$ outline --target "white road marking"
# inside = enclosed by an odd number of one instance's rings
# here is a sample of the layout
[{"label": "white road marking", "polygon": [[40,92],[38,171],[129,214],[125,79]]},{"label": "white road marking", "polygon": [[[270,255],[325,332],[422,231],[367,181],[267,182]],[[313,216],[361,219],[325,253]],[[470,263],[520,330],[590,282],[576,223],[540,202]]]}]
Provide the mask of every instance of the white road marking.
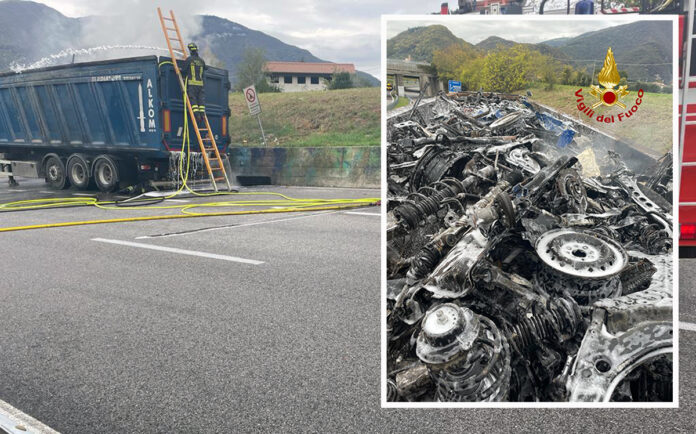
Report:
[{"label": "white road marking", "polygon": [[171,237],[198,234],[202,232],[212,231],[226,229],[232,229],[251,226],[288,221],[311,217],[338,213],[340,211],[331,211],[329,212],[321,212],[307,215],[303,215],[280,219],[260,221],[234,225],[236,224],[201,229],[176,233],[157,235],[148,235],[136,237],[135,239],[141,239],[156,238]]},{"label": "white road marking", "polygon": [[10,189],[12,190],[8,190],[0,192],[0,193],[5,194],[9,194],[21,192],[25,192],[28,190],[14,189]]},{"label": "white road marking", "polygon": [[191,202],[189,200],[179,199],[166,199],[167,201],[174,202],[187,203]]},{"label": "white road marking", "polygon": [[358,212],[352,212],[346,211],[345,214],[357,215],[374,216],[381,216],[381,214],[379,213]]},{"label": "white road marking", "polygon": [[91,241],[95,241],[120,245],[147,249],[187,255],[228,261],[244,263],[254,265],[259,265],[265,262],[255,260],[236,257],[203,252],[187,250],[175,248],[160,246],[125,241],[99,238],[95,238]]},{"label": "white road marking", "polygon": [[24,432],[40,434],[58,434],[58,432],[32,417],[26,414],[7,403],[1,400],[0,401],[0,422],[6,423],[11,420],[12,426],[7,428],[14,429],[10,432]]},{"label": "white road marking", "polygon": [[42,190],[38,192],[48,194],[53,194],[57,192],[55,191],[46,191]]},{"label": "white road marking", "polygon": [[73,196],[84,196],[93,197],[94,195],[95,194],[83,193],[73,193]]},{"label": "white road marking", "polygon": [[679,328],[682,330],[684,330],[696,332],[696,324],[687,322],[680,321],[679,324]]}]

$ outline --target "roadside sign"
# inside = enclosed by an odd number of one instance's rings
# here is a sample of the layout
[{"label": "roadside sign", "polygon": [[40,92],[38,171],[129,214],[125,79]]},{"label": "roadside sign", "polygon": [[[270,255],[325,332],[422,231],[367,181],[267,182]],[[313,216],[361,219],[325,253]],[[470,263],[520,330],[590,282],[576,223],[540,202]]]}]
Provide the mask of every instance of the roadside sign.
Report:
[{"label": "roadside sign", "polygon": [[267,144],[260,116],[261,110],[260,103],[254,85],[252,85],[243,89],[244,96],[251,114],[252,116],[256,116],[258,121],[261,132],[264,145],[267,146]]},{"label": "roadside sign", "polygon": [[243,92],[251,115],[257,115],[261,113],[261,109],[257,94],[254,85],[244,88]]},{"label": "roadside sign", "polygon": [[461,92],[462,88],[462,83],[459,81],[449,80],[448,83],[448,89],[450,93],[455,92]]}]

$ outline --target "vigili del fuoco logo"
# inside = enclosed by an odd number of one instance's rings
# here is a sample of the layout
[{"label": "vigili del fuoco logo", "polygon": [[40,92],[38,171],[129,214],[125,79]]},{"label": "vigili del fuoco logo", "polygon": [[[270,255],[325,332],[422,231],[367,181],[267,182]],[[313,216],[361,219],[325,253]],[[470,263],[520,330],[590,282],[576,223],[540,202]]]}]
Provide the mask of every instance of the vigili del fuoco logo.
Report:
[{"label": "vigili del fuoco logo", "polygon": [[[619,86],[616,90],[615,87],[620,83],[620,76],[611,47],[609,47],[601,70],[598,75],[598,81],[601,86],[594,85],[590,85],[590,94],[597,99],[590,105],[583,102],[582,88],[577,90],[575,93],[578,111],[599,122],[608,123],[621,122],[630,118],[638,109],[641,104],[644,93],[642,89],[638,89],[637,97],[633,106],[629,110],[623,100],[631,92],[627,90],[627,85]],[[601,106],[610,107],[617,106],[623,110],[618,113],[597,113],[595,117],[595,109]]]}]

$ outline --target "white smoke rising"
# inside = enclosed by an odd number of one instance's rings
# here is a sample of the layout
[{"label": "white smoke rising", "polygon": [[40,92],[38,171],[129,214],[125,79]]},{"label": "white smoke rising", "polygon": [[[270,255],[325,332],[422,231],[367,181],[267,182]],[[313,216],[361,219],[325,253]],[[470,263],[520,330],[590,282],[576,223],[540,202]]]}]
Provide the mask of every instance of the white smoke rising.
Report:
[{"label": "white smoke rising", "polygon": [[94,60],[100,52],[108,52],[111,57],[123,50],[137,50],[156,51],[168,53],[168,49],[160,47],[133,45],[105,45],[101,46],[81,49],[75,49],[69,48],[43,58],[30,64],[25,64],[14,62],[10,63],[10,68],[13,72],[20,73],[26,70],[35,69],[50,66],[57,63],[58,60],[69,57],[72,58],[74,55],[76,61]]},{"label": "white smoke rising", "polygon": [[[152,2],[141,2],[124,2],[132,6],[124,10],[118,11],[122,8],[114,8],[118,14],[89,17],[82,19],[82,28],[81,41],[84,46],[92,46],[96,43],[102,45],[140,45],[161,46],[166,43],[165,39],[156,10]],[[190,2],[186,8],[180,8],[181,12],[173,8],[179,29],[185,46],[195,35],[201,33],[201,18],[184,12],[190,9]],[[163,8],[164,17],[169,17],[169,8]],[[168,27],[172,27],[170,22],[164,21]],[[170,36],[174,36],[176,32],[170,32]],[[179,44],[175,41],[170,41],[174,44]]]},{"label": "white smoke rising", "polygon": [[[78,20],[79,35],[57,26],[51,28],[57,31],[52,32],[51,45],[56,47],[57,52],[42,50],[45,57],[38,59],[18,59],[10,65],[10,69],[16,72],[60,64],[70,63],[74,54],[76,62],[95,61],[152,54],[168,56],[166,41],[157,12],[157,6],[152,0],[108,0],[106,1],[85,1],[84,7],[78,8],[94,15],[76,19]],[[162,12],[165,17],[169,17],[169,11],[173,9],[185,47],[202,31],[202,19],[194,15],[197,11],[191,10],[191,2],[178,1],[162,1]],[[170,41],[179,56],[180,46],[178,41]],[[47,0],[46,5],[60,7]],[[171,22],[165,21],[168,27],[172,27]],[[170,37],[174,36],[176,32],[170,32]],[[82,2],[77,0],[76,6]]]}]

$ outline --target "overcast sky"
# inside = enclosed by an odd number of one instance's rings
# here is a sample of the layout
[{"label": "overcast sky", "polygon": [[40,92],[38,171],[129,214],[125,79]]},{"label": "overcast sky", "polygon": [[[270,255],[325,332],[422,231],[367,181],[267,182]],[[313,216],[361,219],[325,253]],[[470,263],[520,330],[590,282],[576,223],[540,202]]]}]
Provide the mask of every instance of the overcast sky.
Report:
[{"label": "overcast sky", "polygon": [[[317,56],[328,61],[353,63],[360,69],[378,77],[380,69],[380,15],[385,14],[429,14],[439,10],[441,0],[195,0],[36,0],[58,10],[66,16],[75,17],[90,15],[114,15],[124,13],[151,13],[157,5],[174,10],[177,16],[188,14],[207,14],[216,15],[269,34],[287,43],[307,49]],[[467,41],[475,43],[490,35],[494,35],[522,42],[536,42],[562,36],[572,36],[602,27],[620,23],[614,19],[601,24],[585,22],[577,23],[566,22],[550,24],[506,22],[504,27],[499,22],[481,21],[449,25],[453,32]],[[389,37],[410,27],[429,23],[399,22],[389,26]]]},{"label": "overcast sky", "polygon": [[66,16],[75,17],[90,15],[110,15],[122,13],[131,13],[135,10],[153,10],[158,5],[164,8],[172,8],[177,16],[184,14],[207,14],[216,15],[269,34],[287,43],[307,49],[315,55],[327,61],[356,63],[357,68],[378,77],[380,69],[380,15],[385,14],[426,14],[439,10],[441,0],[220,0],[160,0],[36,0],[58,10]]}]

